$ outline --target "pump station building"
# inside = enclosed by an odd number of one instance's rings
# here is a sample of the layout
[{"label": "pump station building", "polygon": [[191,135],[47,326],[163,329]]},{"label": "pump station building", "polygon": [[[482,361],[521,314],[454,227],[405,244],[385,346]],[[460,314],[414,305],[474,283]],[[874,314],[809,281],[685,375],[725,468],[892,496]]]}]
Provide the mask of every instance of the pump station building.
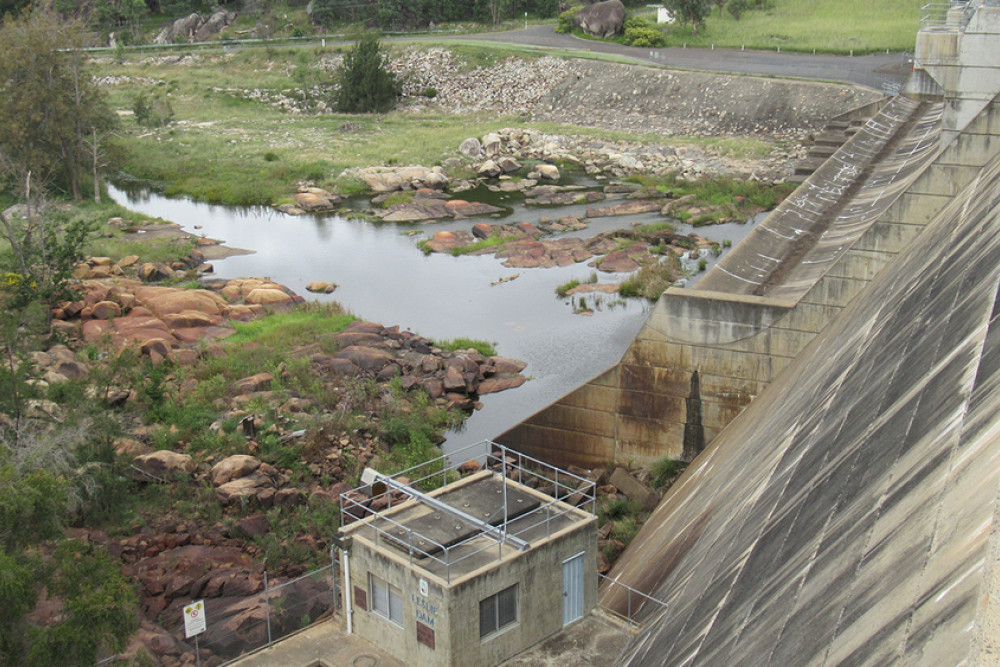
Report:
[{"label": "pump station building", "polygon": [[390,477],[368,469],[361,480],[367,484],[341,496],[342,530],[337,537],[343,577],[345,627],[409,664],[443,666],[497,665],[585,616],[597,603],[595,483],[489,442],[483,469],[460,478],[446,458]]}]

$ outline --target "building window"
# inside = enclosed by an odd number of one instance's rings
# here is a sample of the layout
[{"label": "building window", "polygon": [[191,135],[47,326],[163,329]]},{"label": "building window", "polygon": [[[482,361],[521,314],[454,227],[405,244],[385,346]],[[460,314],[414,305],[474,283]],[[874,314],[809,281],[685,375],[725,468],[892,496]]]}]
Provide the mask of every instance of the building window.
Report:
[{"label": "building window", "polygon": [[518,592],[518,585],[514,585],[480,601],[480,637],[484,638],[505,628],[517,622]]},{"label": "building window", "polygon": [[372,611],[400,625],[403,625],[403,609],[401,591],[397,588],[373,574],[369,573],[369,586]]}]

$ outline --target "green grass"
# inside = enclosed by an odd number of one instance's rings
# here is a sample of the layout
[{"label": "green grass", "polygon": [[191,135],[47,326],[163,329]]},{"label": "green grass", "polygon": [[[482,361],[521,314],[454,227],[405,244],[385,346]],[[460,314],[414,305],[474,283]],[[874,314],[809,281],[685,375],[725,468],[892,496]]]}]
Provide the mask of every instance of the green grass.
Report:
[{"label": "green grass", "polygon": [[653,234],[662,231],[667,231],[674,232],[674,226],[668,222],[664,221],[662,222],[651,223],[637,226],[634,228],[637,233],[644,234]]},{"label": "green grass", "polygon": [[720,16],[717,10],[711,12],[704,29],[692,36],[690,26],[676,26],[666,29],[668,44],[672,46],[717,47],[774,50],[849,54],[852,50],[856,54],[891,51],[912,51],[924,0],[773,0],[773,9],[748,11],[737,21],[726,11]]},{"label": "green grass", "polygon": [[[51,214],[60,225],[66,225],[80,220],[92,226],[94,232],[83,249],[83,256],[104,256],[116,261],[126,256],[137,255],[144,261],[169,263],[187,258],[196,245],[192,239],[144,239],[116,228],[109,227],[106,223],[110,218],[119,217],[128,222],[143,224],[162,221],[141,216],[105,198],[99,204],[89,199],[76,202],[67,207],[60,206]],[[5,252],[9,246],[5,239],[0,238],[0,253]]]},{"label": "green grass", "polygon": [[650,481],[654,489],[661,488],[672,478],[680,473],[688,464],[683,461],[664,457],[654,461],[650,468]]},{"label": "green grass", "polygon": [[502,245],[510,239],[497,235],[493,235],[485,239],[481,239],[466,246],[452,248],[450,252],[453,256],[460,256],[476,252],[483,249]]},{"label": "green grass", "polygon": [[[175,121],[164,128],[143,128],[126,116],[119,141],[126,156],[124,172],[164,188],[168,194],[186,194],[205,201],[241,205],[272,204],[287,200],[299,180],[310,180],[350,195],[357,191],[357,181],[338,182],[339,173],[349,167],[389,164],[432,164],[455,151],[462,140],[517,123],[516,119],[483,113],[458,116],[432,113],[409,115],[290,114],[264,102],[249,100],[233,92],[250,88],[293,96],[292,90],[320,90],[332,82],[332,75],[315,66],[320,59],[331,56],[333,49],[318,46],[243,49],[232,54],[199,52],[194,65],[165,64],[154,58],[133,55],[121,65],[105,60],[99,68],[101,74],[151,79],[154,84],[133,82],[108,88],[108,100],[115,109],[130,110],[138,93],[165,94],[173,109]],[[359,127],[349,132],[340,129],[348,120]],[[318,101],[325,93],[310,93]]]},{"label": "green grass", "polygon": [[496,355],[495,343],[480,340],[465,338],[456,338],[451,340],[435,341],[434,344],[443,349],[452,351],[470,349],[474,349],[484,356],[487,357]]},{"label": "green grass", "polygon": [[234,323],[237,333],[227,340],[236,344],[252,342],[264,346],[282,344],[311,342],[325,334],[333,334],[341,332],[356,319],[353,315],[343,313],[337,304],[307,304],[287,313],[276,313],[263,318],[243,323]]},{"label": "green grass", "polygon": [[694,194],[693,205],[702,206],[720,206],[741,203],[744,207],[748,204],[769,210],[773,208],[795,189],[793,184],[770,185],[759,182],[728,177],[716,178],[704,178],[692,181],[677,178],[673,175],[656,176],[650,175],[632,175],[627,180],[649,187],[653,187],[665,192],[672,192],[675,198]]},{"label": "green grass", "polygon": [[[130,110],[138,94],[166,96],[174,111],[174,122],[164,128],[140,128],[131,117],[123,118],[119,142],[125,157],[123,172],[175,195],[188,195],[207,202],[241,205],[277,204],[290,201],[297,181],[311,181],[349,196],[366,189],[358,179],[341,175],[346,168],[385,164],[434,164],[455,153],[462,140],[516,124],[548,133],[555,132],[627,141],[663,141],[662,137],[575,127],[551,123],[526,123],[515,117],[498,117],[485,112],[457,115],[434,113],[367,115],[321,114],[290,114],[264,102],[249,100],[233,92],[250,88],[291,95],[293,90],[322,90],[333,77],[314,65],[332,53],[332,47],[299,46],[243,49],[233,53],[197,52],[195,64],[166,63],[158,58],[131,54],[122,65],[104,59],[99,74],[132,77],[132,82],[106,89],[113,109]],[[759,140],[735,137],[670,137],[671,145],[697,147],[734,158],[767,156],[774,148]],[[447,42],[466,67],[488,65],[512,54],[531,59],[538,51],[493,44]],[[340,129],[348,121],[358,127],[348,132]]]},{"label": "green grass", "polygon": [[678,257],[671,255],[658,262],[650,263],[643,266],[621,283],[618,293],[624,298],[644,298],[650,301],[656,301],[660,296],[681,274]]},{"label": "green grass", "polygon": [[561,285],[557,286],[556,291],[557,295],[561,297],[565,297],[570,290],[577,288],[580,284],[580,280],[573,279]]}]

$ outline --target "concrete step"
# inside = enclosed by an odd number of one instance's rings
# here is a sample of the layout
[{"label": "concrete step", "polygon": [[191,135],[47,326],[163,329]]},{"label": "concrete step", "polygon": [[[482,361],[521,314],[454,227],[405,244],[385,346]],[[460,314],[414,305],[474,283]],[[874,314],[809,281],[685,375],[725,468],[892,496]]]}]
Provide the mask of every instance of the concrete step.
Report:
[{"label": "concrete step", "polygon": [[839,147],[845,142],[847,137],[844,132],[834,133],[828,132],[824,132],[814,140],[814,146],[832,146]]},{"label": "concrete step", "polygon": [[827,158],[831,156],[839,149],[843,142],[839,143],[841,144],[831,145],[813,146],[808,153],[808,157],[813,158]]}]

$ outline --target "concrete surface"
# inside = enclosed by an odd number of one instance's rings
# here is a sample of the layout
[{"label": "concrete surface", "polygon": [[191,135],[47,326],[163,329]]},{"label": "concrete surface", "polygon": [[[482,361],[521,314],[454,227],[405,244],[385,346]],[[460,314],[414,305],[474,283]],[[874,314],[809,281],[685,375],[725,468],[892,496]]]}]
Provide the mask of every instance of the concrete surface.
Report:
[{"label": "concrete surface", "polygon": [[230,664],[236,667],[407,667],[406,663],[400,662],[377,647],[356,635],[348,635],[341,630],[338,620],[332,619],[312,626],[275,644],[272,648],[258,651]]},{"label": "concrete surface", "polygon": [[595,612],[514,658],[500,664],[504,667],[590,667],[614,664],[631,635],[622,625],[606,618],[599,612]]},{"label": "concrete surface", "polygon": [[[1000,158],[996,158],[938,217],[696,460],[645,525],[609,576],[663,600],[668,612],[647,622],[620,659],[622,665],[875,665],[996,665],[1000,654],[1000,528],[1000,293]],[[601,602],[613,608],[625,601],[605,590]]]}]

